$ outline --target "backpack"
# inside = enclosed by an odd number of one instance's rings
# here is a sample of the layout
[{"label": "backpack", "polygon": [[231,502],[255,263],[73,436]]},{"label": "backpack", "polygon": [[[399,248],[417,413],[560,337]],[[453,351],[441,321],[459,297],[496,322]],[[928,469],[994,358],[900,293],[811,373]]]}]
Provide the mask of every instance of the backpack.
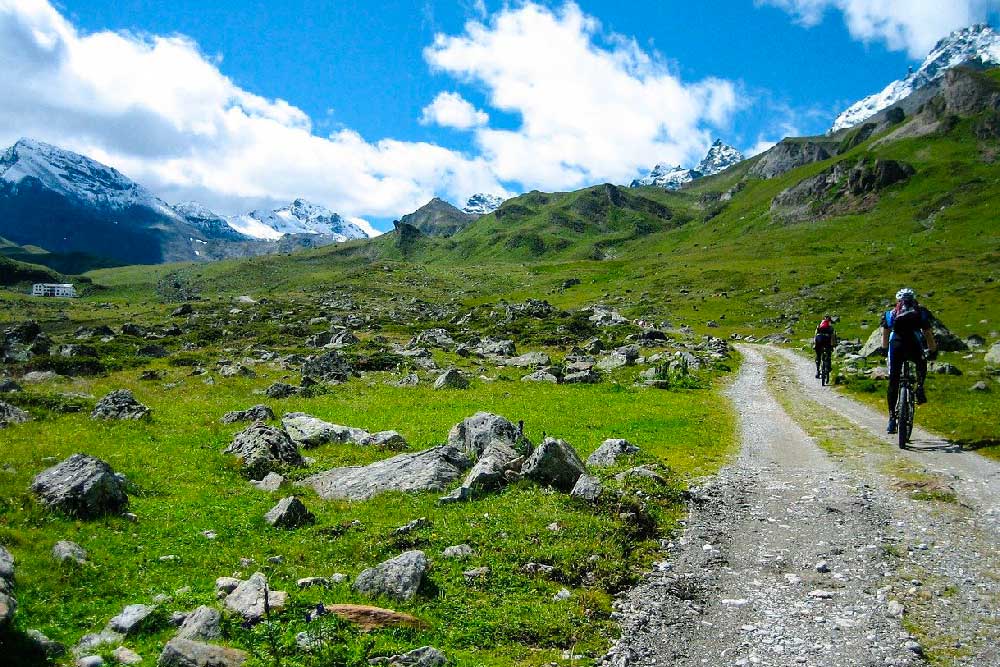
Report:
[{"label": "backpack", "polygon": [[918,339],[922,340],[922,330],[929,328],[930,324],[928,311],[915,303],[909,304],[904,303],[897,314],[893,309],[887,312],[885,318],[887,328],[891,329],[894,334],[899,333],[903,335],[916,335]]}]

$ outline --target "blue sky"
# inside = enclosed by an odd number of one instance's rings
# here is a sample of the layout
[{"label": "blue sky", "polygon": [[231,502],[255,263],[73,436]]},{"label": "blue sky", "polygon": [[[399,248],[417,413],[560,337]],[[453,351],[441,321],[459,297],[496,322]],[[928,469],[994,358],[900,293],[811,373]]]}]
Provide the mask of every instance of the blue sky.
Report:
[{"label": "blue sky", "polygon": [[109,162],[172,201],[195,198],[227,213],[303,195],[351,216],[362,216],[382,227],[437,194],[457,203],[480,189],[510,195],[526,189],[571,189],[602,181],[626,182],[657,162],[695,163],[715,136],[751,153],[787,135],[821,133],[844,107],[901,76],[944,34],[973,21],[996,20],[997,3],[984,0],[881,2],[877,0],[728,0],[724,2],[611,2],[601,1],[519,3],[388,0],[381,2],[200,2],[193,0],[83,0],[52,5],[43,0],[0,0],[0,79],[10,98],[0,101],[1,141],[28,135],[72,148]]}]

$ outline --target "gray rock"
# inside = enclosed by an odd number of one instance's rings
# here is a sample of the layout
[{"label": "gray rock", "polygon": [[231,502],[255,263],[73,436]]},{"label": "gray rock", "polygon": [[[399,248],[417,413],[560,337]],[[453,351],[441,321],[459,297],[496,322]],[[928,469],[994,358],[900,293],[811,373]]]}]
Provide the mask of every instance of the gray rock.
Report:
[{"label": "gray rock", "polygon": [[0,592],[0,628],[2,628],[10,623],[12,620],[17,608],[17,603],[14,597],[6,593]]},{"label": "gray rock", "polygon": [[352,370],[347,361],[334,349],[323,354],[307,359],[302,368],[302,374],[304,378],[309,378],[317,382],[329,384],[337,384],[345,382],[351,377]]},{"label": "gray rock", "polygon": [[503,486],[506,482],[506,472],[519,472],[525,458],[508,443],[497,440],[488,445],[475,463],[463,482],[463,486],[472,489],[488,491]]},{"label": "gray rock", "polygon": [[259,404],[245,410],[227,412],[220,420],[221,423],[226,424],[249,421],[265,421],[274,420],[275,416],[271,408],[263,404]]},{"label": "gray rock", "polygon": [[143,659],[139,654],[123,646],[119,646],[111,653],[118,664],[129,665],[133,665],[140,664]]},{"label": "gray rock", "polygon": [[295,528],[315,522],[315,516],[308,511],[303,503],[294,495],[283,499],[265,515],[265,521],[272,526],[284,528]]},{"label": "gray rock", "polygon": [[545,370],[537,370],[521,378],[521,382],[541,382],[555,384],[559,383],[559,378],[555,375]]},{"label": "gray rock", "polygon": [[238,587],[241,582],[239,579],[232,577],[220,577],[216,579],[215,585],[217,591],[227,594],[231,593]]},{"label": "gray rock", "polygon": [[108,624],[108,629],[127,635],[133,634],[139,631],[152,614],[155,612],[155,607],[142,604],[134,604],[128,606],[118,615],[112,618]]},{"label": "gray rock", "polygon": [[452,368],[446,371],[436,379],[433,386],[435,390],[446,389],[465,389],[469,387],[469,382],[465,375],[457,369]]},{"label": "gray rock", "polygon": [[865,343],[857,354],[865,359],[873,356],[885,356],[885,352],[882,348],[882,331],[881,327],[877,327],[869,336]]},{"label": "gray rock", "polygon": [[407,448],[408,444],[404,437],[396,431],[392,430],[387,430],[368,435],[367,437],[363,438],[360,444],[367,446],[372,446],[384,449],[397,450],[402,450]]},{"label": "gray rock", "polygon": [[589,502],[594,502],[599,498],[603,491],[603,487],[599,479],[591,475],[583,474],[579,478],[571,491],[571,496]]},{"label": "gray rock", "polygon": [[14,393],[22,391],[22,387],[15,381],[9,378],[0,378],[0,393]]},{"label": "gray rock", "polygon": [[263,573],[256,572],[248,580],[240,582],[238,586],[225,598],[225,607],[229,610],[236,613],[249,623],[257,623],[265,617],[265,596],[267,600],[267,605],[273,613],[279,611],[286,605],[288,595],[282,591],[275,591],[268,588],[266,577]]},{"label": "gray rock", "polygon": [[275,382],[268,387],[265,391],[265,395],[270,398],[279,399],[287,398],[298,393],[298,389],[290,384],[279,382]]},{"label": "gray rock", "polygon": [[447,547],[443,551],[443,556],[446,558],[461,560],[468,558],[474,555],[474,551],[470,545],[466,544],[460,544]]},{"label": "gray rock", "polygon": [[956,376],[962,376],[962,371],[952,364],[943,362],[932,361],[928,363],[928,372],[931,373]]},{"label": "gray rock", "polygon": [[540,484],[547,485],[566,492],[571,491],[579,478],[586,471],[583,463],[574,449],[564,441],[558,439],[546,438],[522,465],[522,476]]},{"label": "gray rock", "polygon": [[193,308],[190,304],[186,303],[181,305],[172,311],[171,314],[172,317],[181,317],[189,315],[193,313]]},{"label": "gray rock", "polygon": [[182,638],[174,638],[166,645],[157,662],[157,667],[240,667],[247,659],[249,655],[243,651],[194,641]]},{"label": "gray rock", "polygon": [[4,580],[9,584],[13,583],[15,572],[14,563],[14,559],[12,555],[7,549],[0,545],[0,579]]},{"label": "gray rock", "polygon": [[429,565],[424,551],[414,550],[403,553],[376,566],[365,570],[356,578],[353,584],[354,590],[371,597],[385,596],[398,600],[410,600],[416,595]]},{"label": "gray rock", "polygon": [[985,362],[988,366],[995,367],[1000,367],[1000,342],[993,344],[986,353],[984,357]]},{"label": "gray rock", "polygon": [[81,518],[90,518],[110,513],[119,513],[129,504],[122,480],[105,461],[83,454],[75,454],[62,462],[47,469],[35,477],[30,488],[47,507]]},{"label": "gray rock", "polygon": [[450,350],[455,348],[455,342],[445,329],[438,328],[423,331],[418,334],[407,343],[407,349],[413,349],[423,347],[436,347],[441,349]]},{"label": "gray rock", "polygon": [[87,559],[87,552],[77,544],[71,541],[59,541],[53,546],[52,555],[54,559],[60,562],[70,560],[79,564],[84,564]]},{"label": "gray rock", "polygon": [[30,415],[26,412],[15,406],[0,400],[0,428],[4,428],[10,425],[25,423],[30,420]]},{"label": "gray rock", "polygon": [[334,424],[327,422],[305,413],[294,412],[285,414],[282,418],[282,424],[292,441],[305,448],[310,448],[331,443],[343,443],[352,442],[360,445],[370,434],[362,429]]},{"label": "gray rock", "polygon": [[482,566],[480,567],[471,569],[463,572],[463,576],[467,585],[478,580],[487,578],[491,572],[491,568],[488,566]]},{"label": "gray rock", "polygon": [[797,140],[784,140],[763,154],[750,170],[748,175],[766,179],[773,178],[801,166],[828,159],[832,156],[836,149],[836,142],[806,141]]},{"label": "gray rock", "polygon": [[224,365],[219,369],[219,373],[222,377],[229,378],[237,377],[256,378],[256,373],[250,368],[242,364],[228,364]]},{"label": "gray rock", "polygon": [[124,635],[107,628],[98,633],[92,633],[84,635],[72,650],[75,655],[84,655],[106,646],[119,643],[125,639]]},{"label": "gray rock", "polygon": [[420,382],[419,377],[415,374],[411,373],[396,381],[392,383],[391,382],[392,386],[401,387],[411,387],[418,386]]},{"label": "gray rock", "polygon": [[523,437],[518,426],[501,416],[486,412],[477,412],[476,414],[455,425],[449,432],[448,444],[462,449],[471,456],[480,456],[487,447],[494,442],[506,443],[520,452],[525,453],[530,446]]},{"label": "gray rock", "polygon": [[630,443],[624,439],[608,439],[603,442],[599,448],[588,457],[587,462],[588,465],[600,467],[614,466],[620,456],[634,454],[640,452],[639,448]]},{"label": "gray rock", "polygon": [[61,643],[50,639],[41,632],[35,629],[30,629],[25,633],[28,638],[46,657],[51,659],[63,655],[66,651],[66,647]]},{"label": "gray rock", "polygon": [[985,381],[979,381],[970,387],[970,391],[979,392],[988,392],[990,389]]},{"label": "gray rock", "polygon": [[430,526],[430,522],[424,517],[420,517],[413,520],[404,525],[397,528],[393,531],[393,536],[401,536],[409,534],[417,530]]},{"label": "gray rock", "polygon": [[508,359],[504,362],[507,366],[527,368],[534,367],[547,366],[552,363],[549,355],[543,352],[530,352]]},{"label": "gray rock", "polygon": [[258,421],[236,434],[232,443],[224,451],[235,456],[240,460],[243,473],[251,479],[258,480],[262,479],[269,473],[286,465],[297,466],[304,465],[304,461],[296,446],[284,431]]},{"label": "gray rock", "polygon": [[120,389],[111,392],[102,398],[97,404],[91,414],[91,419],[116,420],[139,420],[146,419],[150,414],[149,408],[137,401],[129,389]]},{"label": "gray rock", "polygon": [[215,609],[204,605],[197,608],[186,617],[175,637],[192,640],[197,639],[217,639],[221,637],[221,614]]},{"label": "gray rock", "polygon": [[317,577],[307,577],[298,579],[296,583],[299,588],[326,587],[330,585],[331,581],[325,577]]},{"label": "gray rock", "polygon": [[278,490],[284,481],[284,477],[274,472],[270,472],[261,480],[251,480],[251,484],[260,490],[268,492],[273,492]]},{"label": "gray rock", "polygon": [[599,373],[592,369],[590,369],[566,374],[563,379],[563,384],[595,384],[601,382],[601,377]]},{"label": "gray rock", "polygon": [[474,353],[480,356],[513,357],[516,353],[516,346],[512,340],[502,339],[484,338],[474,349]]},{"label": "gray rock", "polygon": [[400,655],[395,655],[388,657],[376,658],[369,661],[370,665],[383,665],[387,667],[442,667],[447,664],[447,657],[437,649],[430,646],[425,646]]},{"label": "gray rock", "polygon": [[75,662],[75,667],[102,667],[106,663],[100,655],[88,655],[78,658]]},{"label": "gray rock", "polygon": [[406,453],[362,467],[348,467],[336,468],[305,478],[299,484],[313,488],[322,499],[339,499],[362,500],[390,491],[412,492],[433,490],[440,491],[450,486],[463,472],[471,467],[471,462],[457,447],[445,445],[414,453]]}]

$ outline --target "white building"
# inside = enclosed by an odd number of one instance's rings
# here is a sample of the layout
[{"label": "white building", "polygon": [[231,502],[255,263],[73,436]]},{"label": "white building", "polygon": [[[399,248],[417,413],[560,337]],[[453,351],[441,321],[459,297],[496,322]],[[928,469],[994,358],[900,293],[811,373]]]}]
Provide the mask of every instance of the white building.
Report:
[{"label": "white building", "polygon": [[73,284],[56,284],[38,283],[33,285],[32,292],[32,296],[47,297],[78,297],[77,293]]}]

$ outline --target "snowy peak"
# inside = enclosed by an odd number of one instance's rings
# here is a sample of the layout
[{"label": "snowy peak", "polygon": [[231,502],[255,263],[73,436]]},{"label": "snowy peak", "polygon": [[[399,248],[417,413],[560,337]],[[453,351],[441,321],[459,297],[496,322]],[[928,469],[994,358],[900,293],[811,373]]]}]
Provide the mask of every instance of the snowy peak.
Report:
[{"label": "snowy peak", "polygon": [[875,114],[942,78],[949,69],[965,64],[988,66],[1000,64],[1000,35],[987,25],[977,24],[954,32],[937,43],[916,71],[912,71],[904,78],[893,82],[880,92],[859,101],[840,114],[829,132],[835,132],[858,124]]},{"label": "snowy peak", "polygon": [[646,177],[633,180],[629,187],[655,186],[670,190],[677,190],[683,185],[701,177],[700,173],[694,170],[685,168],[678,165],[673,167],[665,165],[657,164]]},{"label": "snowy peak", "polygon": [[303,199],[296,199],[289,205],[269,211],[257,210],[228,219],[230,226],[242,233],[257,238],[276,240],[286,234],[315,234],[335,237],[337,241],[368,238],[369,234],[357,224],[346,220],[341,216],[320,205],[309,202]]},{"label": "snowy peak", "polygon": [[744,160],[745,156],[737,149],[724,143],[717,138],[713,143],[704,159],[699,164],[694,170],[698,172],[703,176],[710,176],[719,173]]},{"label": "snowy peak", "polygon": [[486,193],[479,193],[470,197],[462,209],[466,213],[476,215],[485,215],[491,213],[499,208],[504,201],[502,197]]},{"label": "snowy peak", "polygon": [[113,168],[87,157],[43,142],[23,138],[5,151],[0,161],[0,180],[12,184],[18,184],[27,179],[35,179],[45,188],[81,203],[105,210],[122,210],[135,206],[146,207],[172,218],[178,217],[173,210],[147,190]]}]

